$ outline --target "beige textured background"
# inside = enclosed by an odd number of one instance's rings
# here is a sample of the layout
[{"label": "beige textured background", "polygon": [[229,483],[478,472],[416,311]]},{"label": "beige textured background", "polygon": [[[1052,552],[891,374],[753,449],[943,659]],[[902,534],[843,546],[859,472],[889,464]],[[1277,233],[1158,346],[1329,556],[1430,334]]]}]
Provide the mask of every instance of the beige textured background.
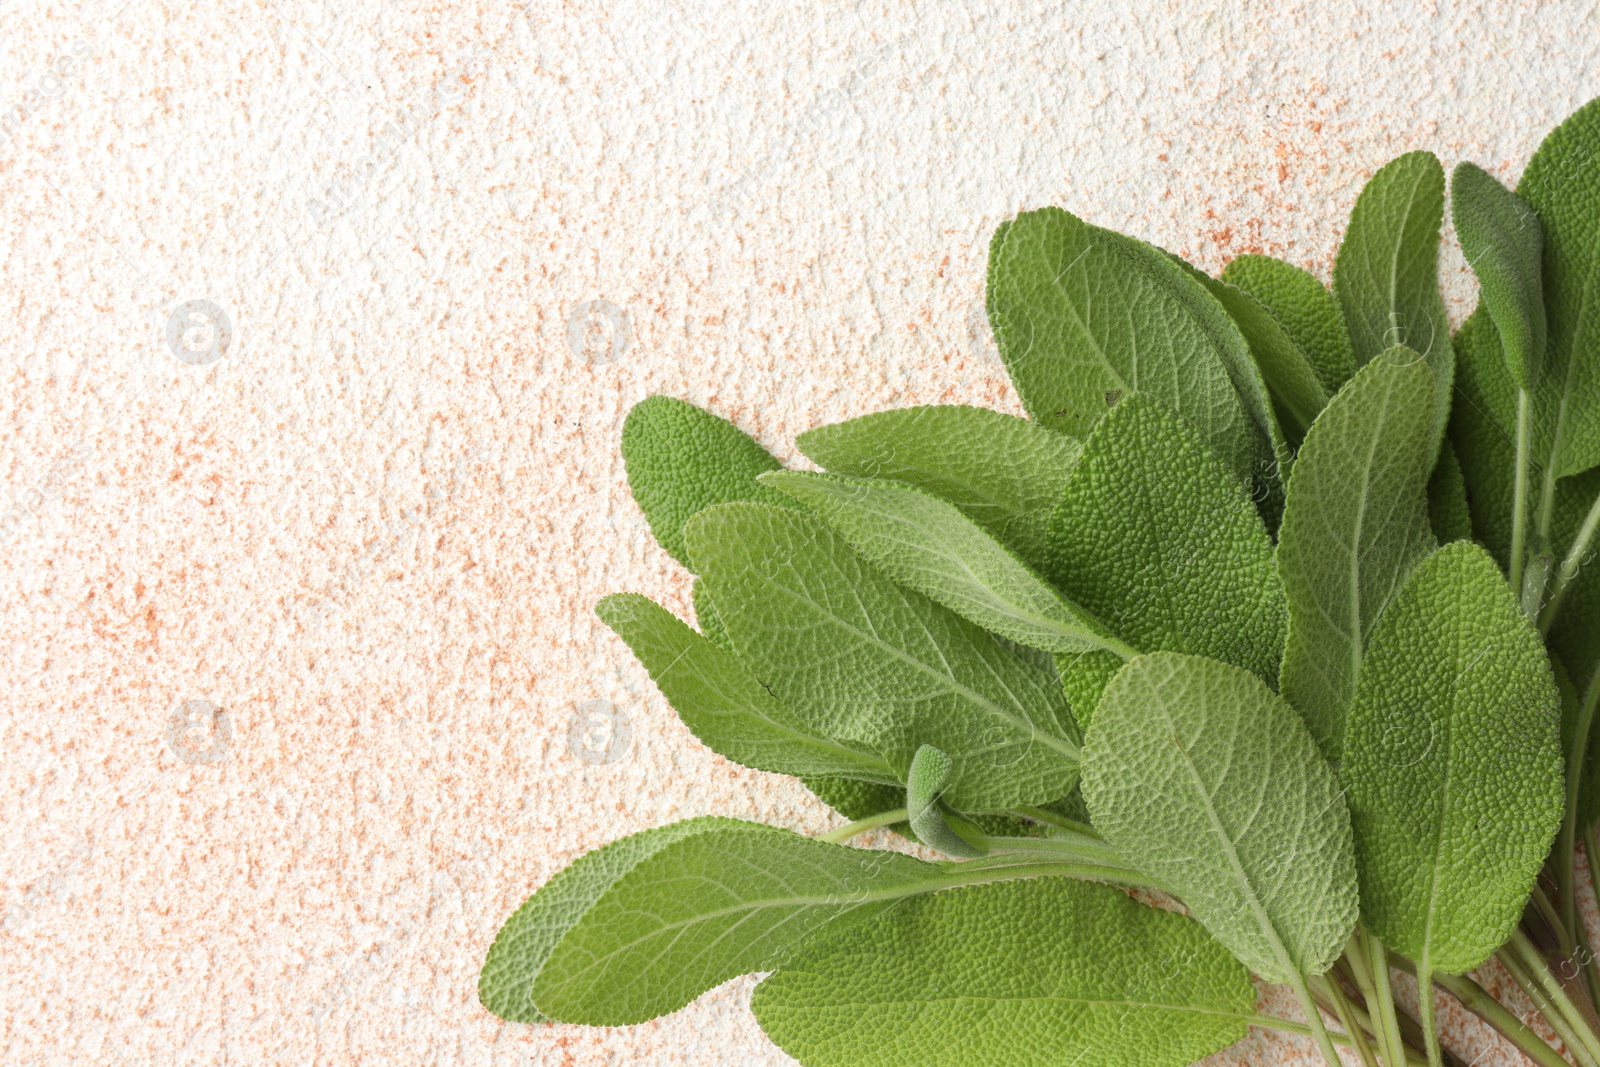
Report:
[{"label": "beige textured background", "polygon": [[[616,458],[620,418],[641,397],[663,390],[725,413],[786,459],[800,429],[888,406],[955,400],[1017,410],[977,312],[988,234],[1018,208],[1055,203],[1184,253],[1211,271],[1247,249],[1280,254],[1325,275],[1361,180],[1391,155],[1420,146],[1515,178],[1543,131],[1600,89],[1595,3],[1088,5],[610,3],[157,3],[0,0],[0,301],[5,311],[0,399],[0,778],[0,1061],[10,1063],[731,1064],[786,1062],[748,1018],[746,978],[655,1024],[609,1031],[501,1025],[475,1005],[475,972],[499,921],[574,854],[632,830],[709,811],[820,831],[831,819],[796,783],[735,768],[698,746],[589,609],[607,590],[638,589],[687,614],[685,575],[649,540]],[[180,304],[209,300],[232,321],[225,351],[207,366],[181,362],[163,334]],[[222,709],[212,753],[203,763],[174,715],[195,699]],[[629,729],[606,763],[605,738],[572,726],[588,700],[609,700]],[[1257,1036],[1212,1063],[1301,1062],[1298,1040]],[[1458,318],[1472,286],[1452,245],[1443,268]],[[222,350],[203,322],[189,322],[182,351]],[[1482,1065],[1514,1061],[1476,1038]]]}]

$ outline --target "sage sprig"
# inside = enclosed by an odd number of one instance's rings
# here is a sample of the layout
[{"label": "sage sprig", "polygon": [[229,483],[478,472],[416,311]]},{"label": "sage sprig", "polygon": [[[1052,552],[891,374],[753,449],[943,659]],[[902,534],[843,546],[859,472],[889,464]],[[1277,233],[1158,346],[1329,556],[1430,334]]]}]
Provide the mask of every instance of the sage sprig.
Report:
[{"label": "sage sprig", "polygon": [[[1587,566],[1600,544],[1600,108],[1594,101],[1549,134],[1514,192],[1476,166],[1412,151],[1378,170],[1357,199],[1327,287],[1301,268],[1261,255],[1240,256],[1216,279],[1156,247],[1047,207],[1001,224],[991,244],[985,307],[1027,419],[953,404],[887,411],[805,432],[795,445],[823,471],[790,471],[729,422],[681,400],[653,396],[630,411],[621,437],[630,488],[662,548],[694,573],[695,628],[637,593],[612,594],[596,605],[700,743],[742,766],[797,776],[848,822],[822,838],[711,816],[628,836],[578,858],[516,909],[490,947],[478,984],[483,1006],[508,1021],[630,1025],[673,1011],[733,976],[765,971],[751,1008],[771,1040],[808,1067],[858,1064],[1188,1065],[1263,1027],[1302,1035],[1334,1067],[1343,1049],[1367,1067],[1446,1063],[1433,1001],[1451,995],[1537,1065],[1600,1067],[1600,973],[1575,899],[1580,844],[1594,871],[1600,806],[1600,569]],[[1480,307],[1452,337],[1439,293],[1437,253],[1446,208],[1481,287]],[[1469,975],[1495,956],[1560,1039],[1559,1051]],[[1259,1012],[1250,976],[1290,987],[1304,1012],[1294,1021]],[[851,844],[868,830],[911,837],[927,858]],[[1392,994],[1395,973],[1415,975],[1423,996],[1413,1019]]]}]

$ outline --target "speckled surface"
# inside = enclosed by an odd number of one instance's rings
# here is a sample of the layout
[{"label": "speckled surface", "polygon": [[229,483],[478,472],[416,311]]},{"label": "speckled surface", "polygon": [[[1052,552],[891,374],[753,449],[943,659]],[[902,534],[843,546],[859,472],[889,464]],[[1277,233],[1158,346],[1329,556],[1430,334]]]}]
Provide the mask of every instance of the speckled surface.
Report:
[{"label": "speckled surface", "polygon": [[[976,314],[987,239],[996,222],[1021,208],[1056,203],[1219,268],[1235,253],[1264,249],[1325,274],[1362,179],[1393,154],[1422,146],[1514,179],[1545,129],[1600,89],[1595,3],[1194,5],[796,4],[154,4],[0,0],[0,299],[7,316],[0,397],[0,688],[0,1059],[6,1063],[741,1064],[786,1062],[748,1018],[746,978],[655,1024],[616,1030],[501,1025],[475,1005],[475,971],[499,922],[522,897],[578,852],[635,829],[708,811],[819,831],[831,820],[798,784],[731,766],[696,744],[590,609],[605,591],[637,589],[687,614],[687,577],[649,539],[616,457],[622,413],[652,391],[685,396],[737,421],[785,459],[802,428],[888,406],[954,400],[1018,410]],[[1310,1063],[1300,1039],[1256,1034],[1211,1064]],[[1447,241],[1442,270],[1458,320],[1472,296],[1460,253]],[[572,729],[580,710],[616,709],[628,736]],[[226,348],[207,326],[194,300],[228,315]],[[1468,1034],[1479,1066],[1516,1061]],[[195,741],[183,711],[217,735]]]}]

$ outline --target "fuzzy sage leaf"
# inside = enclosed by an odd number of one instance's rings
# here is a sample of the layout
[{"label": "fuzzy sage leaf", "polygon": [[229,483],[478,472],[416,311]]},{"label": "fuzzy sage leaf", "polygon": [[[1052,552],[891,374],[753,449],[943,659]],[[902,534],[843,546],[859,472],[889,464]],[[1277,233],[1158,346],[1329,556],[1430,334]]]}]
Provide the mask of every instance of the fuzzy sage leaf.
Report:
[{"label": "fuzzy sage leaf", "polygon": [[1509,371],[1519,388],[1529,389],[1537,378],[1543,362],[1546,337],[1546,319],[1541,266],[1543,242],[1539,219],[1523,201],[1478,166],[1462,161],[1451,176],[1451,216],[1465,256],[1480,283],[1481,303],[1495,323]]},{"label": "fuzzy sage leaf", "polygon": [[726,420],[687,402],[666,396],[652,396],[632,407],[625,420],[620,441],[631,493],[648,520],[652,535],[672,557],[692,570],[682,533],[684,524],[694,513],[714,504],[735,501],[756,501],[779,506],[795,506],[791,500],[756,481],[756,476],[781,466],[761,445]]},{"label": "fuzzy sage leaf", "polygon": [[1243,1038],[1256,996],[1246,971],[1189,918],[1148,907],[1107,886],[1054,878],[966,888],[918,898],[850,929],[808,945],[756,988],[750,1007],[767,1035],[807,1067],[913,1063],[935,1067],[1010,1067],[1017,1064],[1094,1064],[1100,1067],[1181,1067]]},{"label": "fuzzy sage leaf", "polygon": [[868,561],[895,580],[931,598],[986,629],[1026,646],[1052,652],[1079,652],[1097,648],[1111,650],[1124,659],[1136,653],[1109,633],[1104,625],[1066,599],[1009,550],[954,505],[922,490],[889,482],[796,472],[776,472],[761,479],[810,507]]},{"label": "fuzzy sage leaf", "polygon": [[1137,393],[1149,394],[1188,420],[1240,481],[1247,481],[1258,463],[1272,459],[1264,427],[1249,415],[1231,374],[1253,371],[1244,338],[1203,286],[1160,252],[1124,236],[1089,225],[1057,207],[1022,213],[998,232],[992,245],[986,304],[1002,358],[1028,412],[1039,424],[1083,438],[1119,399]]},{"label": "fuzzy sage leaf", "polygon": [[1427,490],[1434,454],[1431,411],[1434,393],[1431,374],[1414,351],[1398,347],[1373,359],[1341,390],[1308,433],[1289,486],[1276,557],[1288,604],[1289,625],[1280,678],[1282,695],[1303,715],[1326,758],[1336,763],[1342,756],[1345,713],[1359,680],[1368,634],[1410,569],[1435,547],[1428,514]]},{"label": "fuzzy sage leaf", "polygon": [[1275,681],[1284,638],[1285,608],[1266,529],[1243,488],[1188,426],[1149,397],[1132,396],[1119,403],[1090,436],[1052,522],[1052,580],[1071,601],[1105,622],[1122,641],[1143,651],[1180,651],[1218,658]]},{"label": "fuzzy sage leaf", "polygon": [[1135,658],[1116,675],[1102,696],[1084,747],[1083,793],[1097,830],[1136,868],[1177,892],[1203,926],[1253,971],[1270,981],[1294,984],[1327,970],[1339,955],[1357,917],[1357,883],[1349,817],[1335,778],[1297,712],[1256,677],[1239,668],[1194,656],[1158,653]]},{"label": "fuzzy sage leaf", "polygon": [[954,405],[929,405],[880,412],[806,431],[794,442],[801,453],[835,474],[895,480],[921,488],[947,500],[1036,568],[1044,556],[1049,518],[1082,447],[1077,440],[1023,419],[982,408]]},{"label": "fuzzy sage leaf", "polygon": [[1560,819],[1563,804],[1558,695],[1539,637],[1519,608],[1492,559],[1478,546],[1460,542],[1440,548],[1415,570],[1372,632],[1366,663],[1349,713],[1343,766],[1361,876],[1363,922],[1384,942],[1417,960],[1423,972],[1463,973],[1475,967],[1505,940],[1520,916]]},{"label": "fuzzy sage leaf", "polygon": [[1559,476],[1574,475],[1600,464],[1600,184],[1594,177],[1594,162],[1600,155],[1600,98],[1585,104],[1545,138],[1529,163],[1517,188],[1517,195],[1537,214],[1543,233],[1543,288],[1548,317],[1546,360],[1538,391],[1546,397],[1548,444],[1535,454]]},{"label": "fuzzy sage leaf", "polygon": [[951,856],[971,858],[982,854],[981,850],[974,847],[958,835],[945,820],[938,803],[940,794],[949,780],[954,766],[949,756],[931,745],[922,745],[915,755],[908,773],[906,799],[907,821],[919,840],[937,850]]},{"label": "fuzzy sage leaf", "polygon": [[600,618],[628,644],[689,730],[713,751],[747,767],[799,776],[839,775],[894,785],[899,782],[894,770],[867,748],[852,746],[829,737],[775,698],[731,653],[685,625],[665,609],[639,594],[614,594],[602,599],[595,608]]},{"label": "fuzzy sage leaf", "polygon": [[531,996],[536,1009],[552,1019],[596,1025],[627,1025],[669,1013],[731,977],[773,967],[806,939],[831,924],[872,913],[897,900],[947,885],[951,879],[939,867],[895,853],[862,851],[807,839],[782,829],[718,819],[715,824],[656,848],[613,880],[562,933],[531,979]]},{"label": "fuzzy sage leaf", "polygon": [[1434,441],[1441,440],[1449,413],[1454,376],[1454,358],[1446,315],[1438,287],[1437,252],[1444,202],[1445,178],[1439,161],[1431,152],[1419,151],[1400,156],[1379,169],[1359,195],[1334,264],[1333,289],[1349,333],[1358,368],[1395,345],[1404,345],[1419,353],[1434,375]]},{"label": "fuzzy sage leaf", "polygon": [[1355,372],[1356,364],[1349,337],[1338,307],[1331,293],[1310,273],[1289,263],[1263,255],[1247,254],[1234,258],[1220,275],[1221,280],[1245,291],[1267,308],[1306,355],[1328,396],[1336,393]]},{"label": "fuzzy sage leaf", "polygon": [[531,996],[532,981],[556,945],[592,905],[620,877],[663,848],[694,834],[740,825],[735,820],[711,817],[687,820],[625,837],[585,854],[555,874],[508,918],[496,935],[479,976],[479,1001],[495,1015],[513,1022],[542,1022],[548,1018],[534,1006]]},{"label": "fuzzy sage leaf", "polygon": [[756,504],[727,504],[700,512],[686,526],[687,545],[740,658],[776,696],[823,735],[880,754],[903,778],[918,747],[931,743],[951,756],[957,766],[945,797],[959,810],[999,810],[1051,801],[1067,794],[1077,778],[1079,737],[1059,688],[1047,673],[997,645],[988,634],[936,602],[877,573],[822,521],[797,511]]}]

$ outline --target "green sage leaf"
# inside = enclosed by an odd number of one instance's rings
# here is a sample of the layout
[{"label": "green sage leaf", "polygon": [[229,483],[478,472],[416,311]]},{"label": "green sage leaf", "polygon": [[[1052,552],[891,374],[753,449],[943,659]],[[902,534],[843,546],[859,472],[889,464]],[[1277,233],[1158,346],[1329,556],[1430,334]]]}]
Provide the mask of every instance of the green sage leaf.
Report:
[{"label": "green sage leaf", "polygon": [[1367,640],[1375,623],[1411,568],[1436,546],[1429,522],[1427,490],[1435,454],[1432,426],[1433,381],[1417,353],[1402,347],[1373,358],[1333,399],[1307,435],[1289,485],[1276,559],[1287,599],[1289,624],[1280,677],[1282,695],[1302,714],[1326,758],[1336,764],[1342,755],[1345,714],[1360,676]]},{"label": "green sage leaf", "polygon": [[957,834],[946,821],[938,803],[940,794],[948,782],[954,766],[950,757],[931,745],[924,745],[916,752],[907,776],[906,801],[907,821],[919,840],[933,848],[950,856],[971,858],[983,854]]},{"label": "green sage leaf", "polygon": [[718,616],[702,581],[696,579],[691,586],[691,598],[697,624],[701,633],[720,647],[729,652],[733,651],[731,642]]},{"label": "green sage leaf", "polygon": [[1075,652],[1095,648],[1115,650],[1124,658],[1135,653],[1109,634],[1103,625],[1063,597],[1011,551],[951,503],[922,490],[889,482],[796,472],[779,472],[763,477],[764,484],[778,488],[811,508],[863,557],[894,580],[929,597],[984,628],[1026,646],[1052,652]]},{"label": "green sage leaf", "polygon": [[951,884],[942,868],[897,853],[859,850],[815,841],[785,830],[731,820],[718,822],[651,851],[610,882],[562,933],[532,977],[531,996],[536,1009],[555,1020],[593,1025],[628,1025],[672,1012],[732,977],[773,967],[809,938],[833,924],[869,915],[897,900]]},{"label": "green sage leaf", "polygon": [[[865,819],[904,806],[905,790],[902,784],[889,785],[836,776],[801,777],[802,783],[820,799],[849,821]],[[897,833],[908,834],[910,830],[908,822],[890,827]]]},{"label": "green sage leaf", "polygon": [[1535,453],[1560,476],[1574,475],[1600,464],[1600,183],[1594,179],[1594,161],[1600,157],[1600,98],[1581,107],[1545,138],[1529,163],[1517,188],[1518,197],[1537,214],[1543,233],[1543,290],[1548,322],[1545,365],[1537,391],[1550,397],[1545,402],[1548,445]]},{"label": "green sage leaf", "polygon": [[1432,152],[1418,151],[1398,157],[1379,169],[1360,192],[1338,252],[1333,273],[1333,290],[1348,330],[1358,368],[1395,345],[1405,345],[1420,354],[1433,374],[1435,393],[1434,440],[1441,439],[1449,413],[1454,376],[1454,358],[1446,313],[1438,290],[1437,251],[1443,214],[1445,183],[1442,166]]},{"label": "green sage leaf", "polygon": [[1090,724],[1101,693],[1125,661],[1121,656],[1107,651],[1096,650],[1078,654],[1061,654],[1056,656],[1055,665],[1070,708],[1081,730],[1086,730]]},{"label": "green sage leaf", "polygon": [[1471,539],[1473,531],[1463,472],[1451,440],[1447,437],[1443,444],[1428,485],[1428,509],[1430,525],[1437,540],[1441,543]]},{"label": "green sage leaf", "polygon": [[692,570],[682,534],[684,523],[695,513],[713,504],[736,501],[753,501],[788,507],[796,506],[792,500],[756,481],[756,476],[781,466],[761,445],[727,421],[685,401],[660,395],[647,398],[630,409],[622,429],[621,446],[631,493],[648,520],[653,536],[672,557]]},{"label": "green sage leaf", "polygon": [[1325,286],[1307,271],[1281,260],[1262,255],[1248,254],[1234,258],[1222,273],[1221,280],[1239,287],[1266,306],[1308,358],[1328,395],[1336,393],[1355,372],[1356,366],[1350,340],[1337,304]]},{"label": "green sage leaf", "polygon": [[[1457,358],[1457,400],[1451,412],[1450,439],[1463,473],[1474,534],[1503,565],[1508,564],[1516,463],[1515,436],[1516,387],[1505,362],[1492,319],[1481,307],[1467,318],[1452,340]],[[1530,484],[1538,486],[1541,453],[1535,440],[1530,459]],[[1538,415],[1541,389],[1535,392],[1533,425],[1536,433],[1543,421]],[[1548,387],[1552,376],[1545,374],[1542,383]]]},{"label": "green sage leaf", "polygon": [[1373,631],[1357,693],[1349,713],[1342,776],[1347,788],[1360,872],[1363,922],[1385,943],[1416,959],[1422,970],[1458,974],[1476,967],[1504,941],[1518,921],[1561,818],[1563,807],[1558,694],[1542,644],[1490,556],[1478,546],[1460,541],[1440,549],[1415,569]]},{"label": "green sage leaf", "polygon": [[1329,399],[1329,395],[1305,353],[1268,309],[1249,292],[1225,282],[1206,278],[1207,287],[1227,311],[1247,341],[1252,356],[1268,391],[1280,425],[1291,443],[1298,443]]},{"label": "green sage leaf", "polygon": [[1096,828],[1132,866],[1178,893],[1197,919],[1244,964],[1268,981],[1295,983],[1328,969],[1338,957],[1357,917],[1357,886],[1349,816],[1334,776],[1298,713],[1256,677],[1236,667],[1194,656],[1159,653],[1135,658],[1118,673],[1101,697],[1084,749],[1083,792]]},{"label": "green sage leaf", "polygon": [[1051,432],[1033,422],[987,409],[955,405],[932,405],[880,412],[803,432],[794,442],[801,453],[832,473],[893,480],[917,486],[949,501],[1035,567],[1043,557],[1049,519],[1080,451],[1079,442],[1063,433]]},{"label": "green sage leaf", "polygon": [[1136,649],[1189,652],[1231,662],[1275,683],[1284,640],[1285,605],[1266,528],[1241,485],[1186,424],[1152,398],[1135,396],[1118,403],[1090,436],[1051,523],[1052,549],[1051,579],[1069,600],[1108,625],[1119,639]]},{"label": "green sage leaf", "polygon": [[1522,200],[1481,168],[1464,161],[1455,168],[1451,180],[1451,215],[1465,257],[1480,282],[1481,303],[1495,323],[1509,370],[1518,387],[1530,388],[1536,380],[1543,362],[1546,339],[1546,318],[1542,282],[1542,234],[1538,217]]},{"label": "green sage leaf", "polygon": [[741,825],[734,820],[710,817],[684,821],[634,834],[586,853],[554,875],[513,913],[498,931],[479,976],[479,998],[484,1007],[505,1020],[532,1023],[546,1021],[547,1017],[535,1007],[531,998],[532,981],[556,945],[594,903],[619,878],[665,847],[694,834]]},{"label": "green sage leaf", "polygon": [[1073,1063],[1112,1067],[1182,1067],[1244,1037],[1256,994],[1246,971],[1190,919],[1138,903],[1113,887],[1052,877],[959,889],[911,900],[848,931],[811,942],[755,989],[751,1009],[769,1038],[807,1067],[913,1063],[935,1067],[1048,1067]]},{"label": "green sage leaf", "polygon": [[1078,734],[1060,690],[1049,674],[999,646],[986,632],[933,601],[880,575],[820,520],[800,512],[751,504],[728,504],[698,513],[686,527],[686,542],[740,658],[776,696],[821,735],[880,754],[903,780],[918,746],[931,743],[951,756],[956,767],[945,798],[959,810],[1001,810],[1058,799],[1071,789],[1077,774]]},{"label": "green sage leaf", "polygon": [[681,622],[667,610],[639,594],[615,594],[602,599],[595,608],[600,618],[628,644],[689,730],[710,749],[739,764],[756,769],[799,776],[841,775],[891,785],[900,781],[892,768],[868,749],[836,741],[819,732],[770,693],[735,656]]},{"label": "green sage leaf", "polygon": [[986,304],[1002,358],[1029,415],[1043,426],[1083,438],[1122,397],[1146,392],[1188,420],[1240,481],[1248,481],[1259,465],[1273,459],[1264,421],[1269,411],[1247,414],[1247,404],[1256,397],[1248,382],[1255,374],[1244,338],[1203,286],[1162,253],[1131,238],[1089,225],[1057,207],[1023,213],[997,233],[992,246]]}]

